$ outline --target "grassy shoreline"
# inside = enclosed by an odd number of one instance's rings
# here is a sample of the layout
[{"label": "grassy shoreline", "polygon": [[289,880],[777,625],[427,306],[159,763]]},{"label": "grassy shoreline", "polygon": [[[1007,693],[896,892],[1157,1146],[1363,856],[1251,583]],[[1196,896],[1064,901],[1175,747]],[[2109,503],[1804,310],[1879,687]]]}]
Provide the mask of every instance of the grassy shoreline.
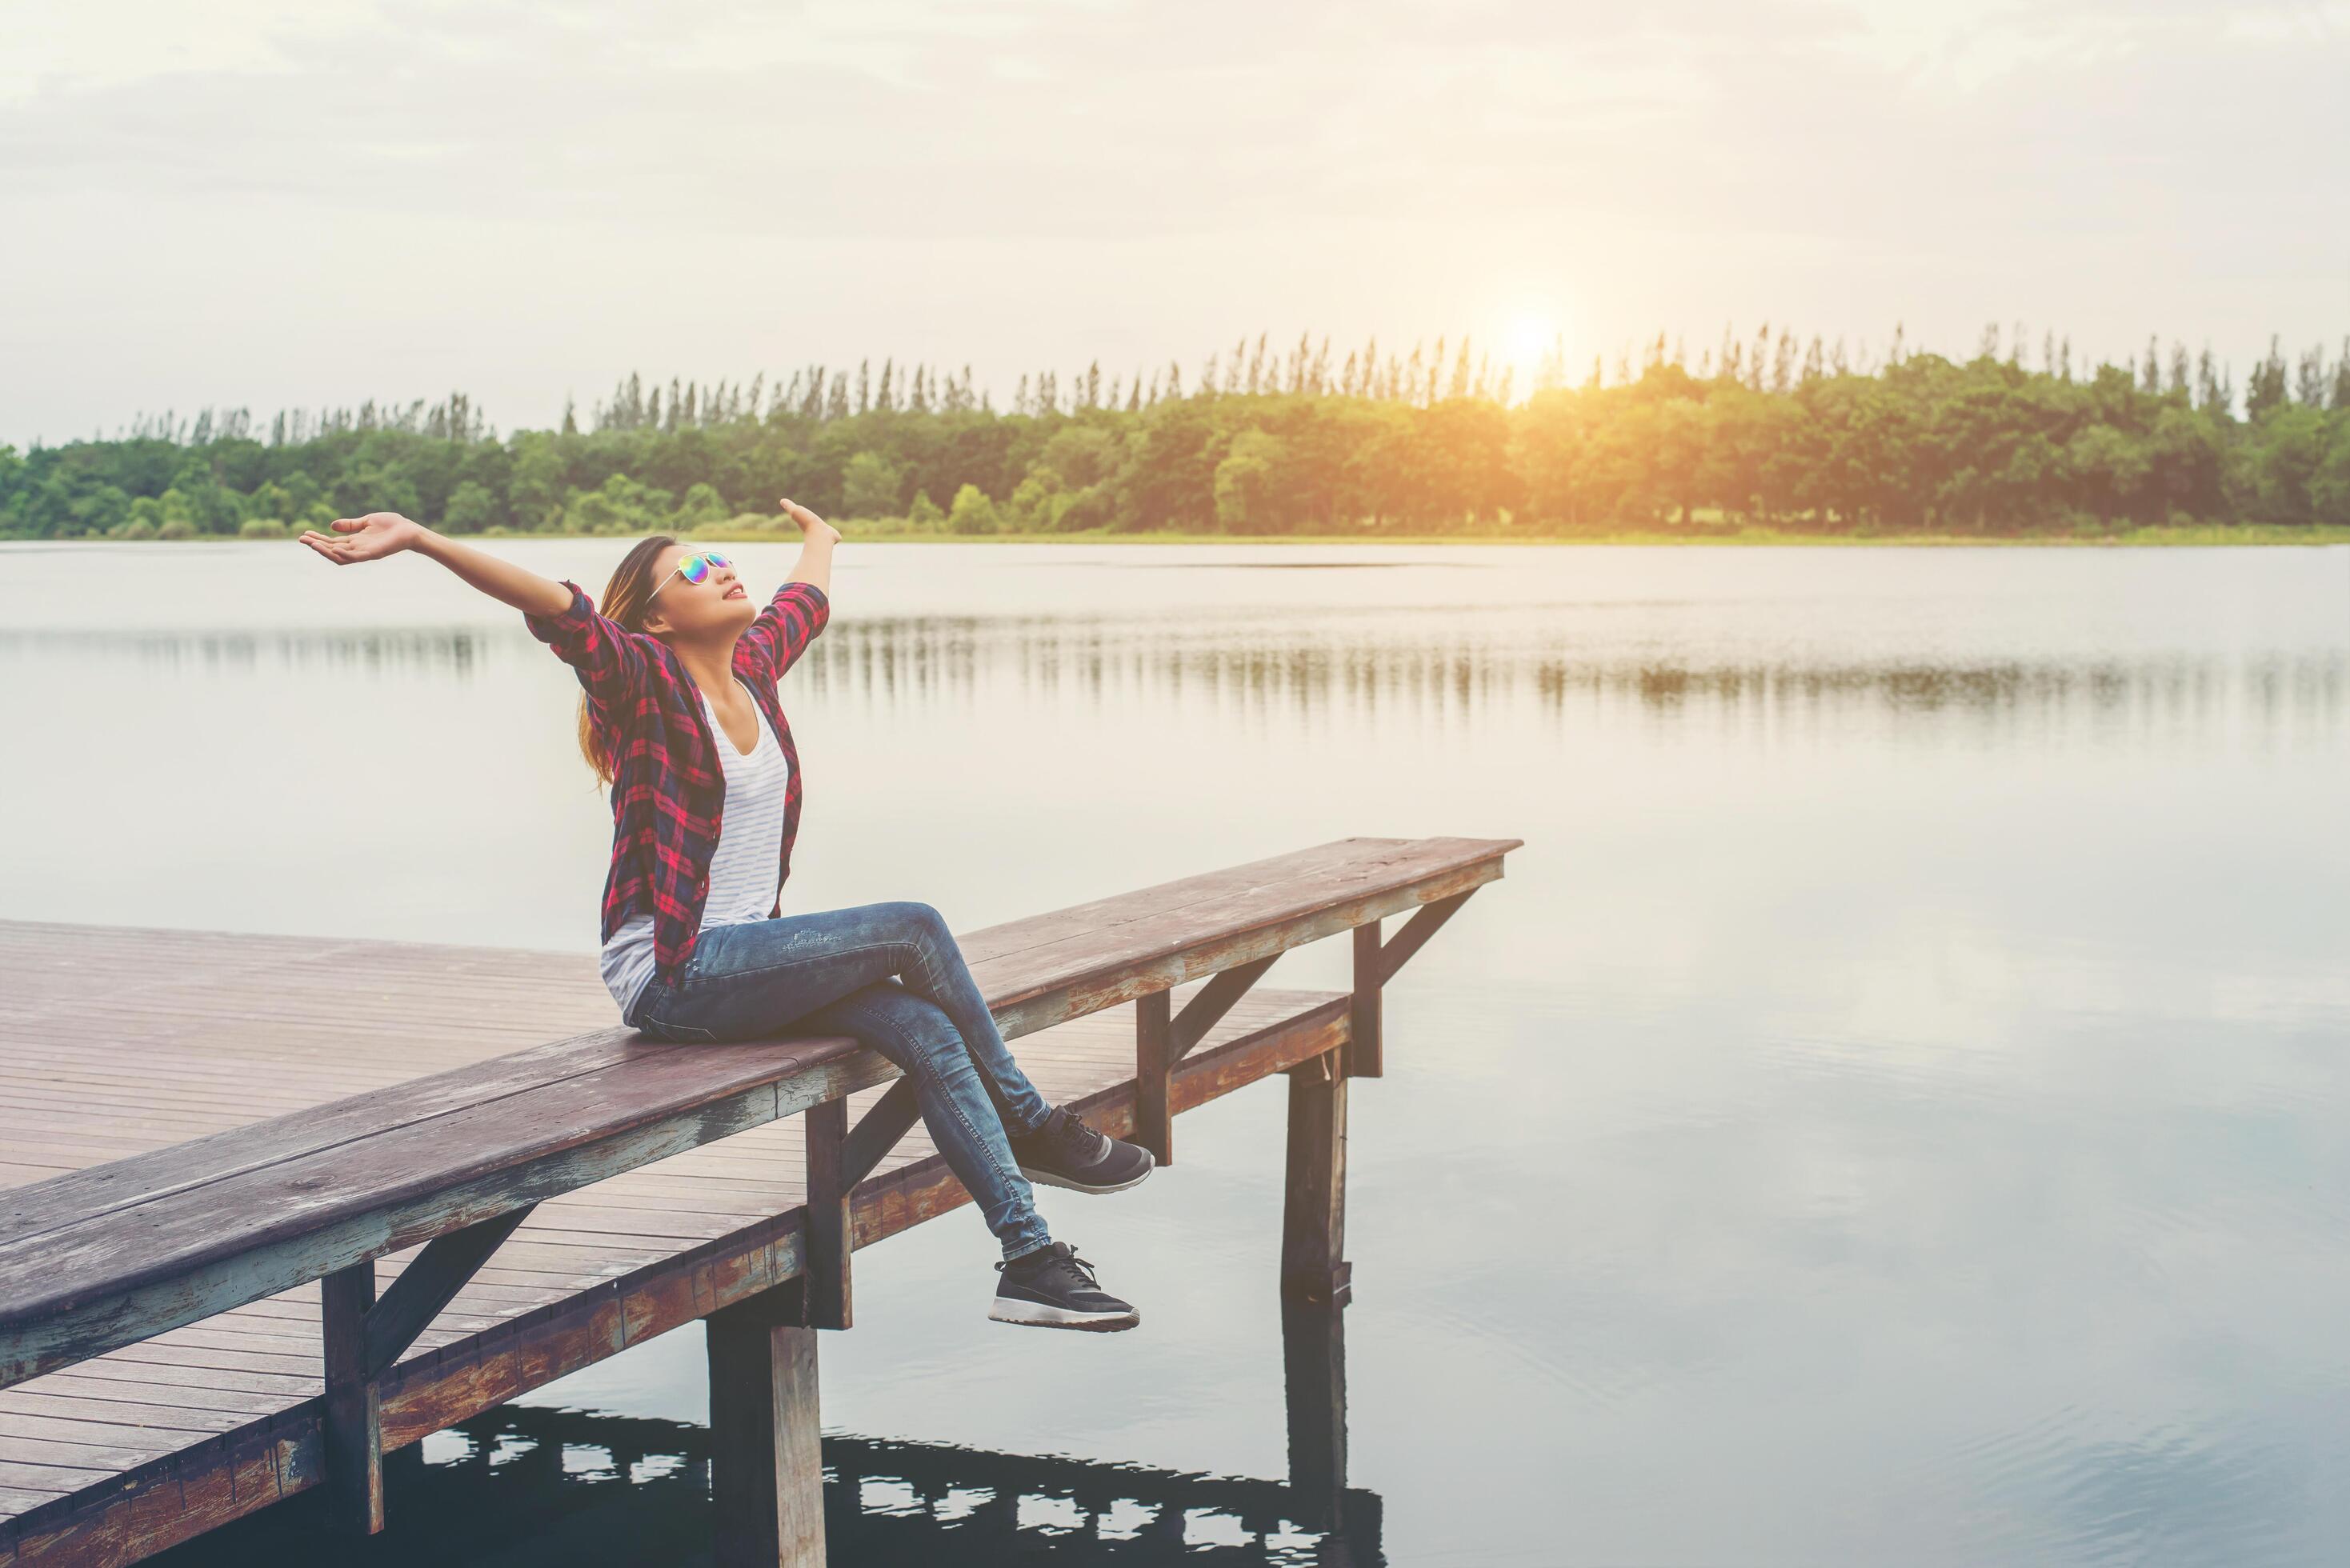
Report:
[{"label": "grassy shoreline", "polygon": [[[2350,526],[2258,524],[2162,525],[2093,532],[2054,530],[2002,535],[1901,534],[1834,534],[1761,528],[1628,529],[1542,535],[1446,533],[1367,536],[1353,534],[1234,535],[1175,531],[957,534],[891,525],[889,520],[836,522],[847,543],[1249,545],[1529,545],[1804,547],[2243,547],[2350,545]],[[736,519],[681,531],[697,541],[792,544],[795,534]],[[518,532],[494,528],[470,538],[565,541],[641,536],[650,529],[627,535],[569,532]],[[112,541],[92,536],[68,541],[11,540],[4,543],[163,542],[182,544],[286,542],[263,538],[205,535],[174,541]]]},{"label": "grassy shoreline", "polygon": [[[2252,524],[2182,527],[2157,526],[2093,534],[2049,533],[2004,535],[1835,535],[1757,528],[1709,531],[1613,530],[1564,535],[1481,535],[1439,534],[1367,536],[1345,534],[1253,535],[1177,532],[1086,532],[958,535],[930,531],[899,530],[840,523],[845,542],[907,543],[1134,544],[1258,545],[1483,545],[1984,547],[1988,546],[2122,546],[2126,547],[2350,545],[2350,527]],[[789,540],[772,529],[718,527],[693,530],[693,537],[741,542]]]}]

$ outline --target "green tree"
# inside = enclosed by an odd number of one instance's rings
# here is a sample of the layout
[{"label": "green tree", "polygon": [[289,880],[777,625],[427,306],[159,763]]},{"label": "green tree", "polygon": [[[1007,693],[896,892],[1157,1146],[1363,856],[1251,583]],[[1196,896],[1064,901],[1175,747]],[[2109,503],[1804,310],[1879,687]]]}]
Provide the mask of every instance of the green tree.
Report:
[{"label": "green tree", "polygon": [[614,473],[595,491],[573,491],[567,502],[564,523],[571,531],[593,534],[641,534],[663,530],[673,510],[671,493],[648,487],[624,474]]},{"label": "green tree", "polygon": [[518,437],[506,491],[508,511],[517,526],[532,531],[560,523],[568,487],[567,466],[556,441],[541,435]]},{"label": "green tree", "polygon": [[252,493],[246,508],[247,521],[268,520],[289,522],[301,515],[301,508],[296,504],[293,493],[285,486],[274,481],[265,481]]},{"label": "green tree", "polygon": [[481,532],[496,521],[500,509],[496,496],[484,485],[469,480],[456,485],[442,514],[442,526],[452,533],[473,534]]},{"label": "green tree", "polygon": [[957,491],[949,511],[948,526],[951,532],[960,535],[983,535],[995,533],[999,528],[999,520],[994,503],[974,484],[965,483]]},{"label": "green tree", "polygon": [[732,514],[732,511],[715,487],[706,483],[698,483],[688,489],[671,522],[672,531],[684,533],[723,523]]},{"label": "green tree", "polygon": [[[848,460],[842,471],[842,505],[847,515],[853,518],[883,518],[899,514],[901,476],[900,467],[875,451],[860,451]],[[881,387],[886,397],[889,389],[891,368],[886,361]]]},{"label": "green tree", "polygon": [[1283,472],[1288,449],[1280,438],[1261,431],[1248,430],[1236,434],[1214,472],[1213,492],[1217,520],[1228,532],[1262,534],[1274,531],[1282,520]]}]

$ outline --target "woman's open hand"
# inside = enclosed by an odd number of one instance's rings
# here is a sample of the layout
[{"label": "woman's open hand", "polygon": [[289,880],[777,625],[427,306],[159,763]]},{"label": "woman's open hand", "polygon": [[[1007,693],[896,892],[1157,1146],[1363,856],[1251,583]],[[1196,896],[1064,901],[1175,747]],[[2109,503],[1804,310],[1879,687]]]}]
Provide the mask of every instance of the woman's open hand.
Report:
[{"label": "woman's open hand", "polygon": [[841,537],[839,531],[810,510],[787,498],[782,498],[779,503],[785,514],[798,525],[808,541],[833,544],[838,543]]},{"label": "woman's open hand", "polygon": [[373,560],[413,547],[426,532],[422,525],[397,513],[379,512],[356,518],[336,519],[331,524],[332,534],[307,530],[299,538],[315,552],[341,566]]}]

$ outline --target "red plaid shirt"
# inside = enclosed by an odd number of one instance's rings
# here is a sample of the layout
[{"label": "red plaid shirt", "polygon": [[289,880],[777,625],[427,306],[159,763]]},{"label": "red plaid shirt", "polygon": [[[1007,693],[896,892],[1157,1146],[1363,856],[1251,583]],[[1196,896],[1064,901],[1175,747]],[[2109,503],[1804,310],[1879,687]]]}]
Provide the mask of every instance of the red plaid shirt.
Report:
[{"label": "red plaid shirt", "polygon": [[[723,808],[725,781],[700,691],[671,649],[656,637],[629,630],[598,611],[583,588],[566,579],[574,597],[567,609],[551,617],[524,616],[530,631],[573,668],[587,695],[590,719],[604,737],[616,767],[611,800],[615,822],[612,858],[602,904],[601,937],[607,940],[629,916],[650,909],[654,919],[656,976],[674,985],[695,947]],[[772,727],[789,766],[778,885],[787,877],[802,804],[802,774],[792,734],[782,711],[776,683],[828,621],[828,597],[812,583],[786,582],[735,645],[732,663]]]}]

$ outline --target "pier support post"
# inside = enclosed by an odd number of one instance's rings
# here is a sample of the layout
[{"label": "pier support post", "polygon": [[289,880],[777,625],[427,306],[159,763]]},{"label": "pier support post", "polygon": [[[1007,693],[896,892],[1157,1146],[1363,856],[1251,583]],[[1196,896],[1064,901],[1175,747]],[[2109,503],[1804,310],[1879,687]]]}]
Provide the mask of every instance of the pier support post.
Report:
[{"label": "pier support post", "polygon": [[848,1132],[847,1099],[836,1099],[817,1104],[805,1113],[806,1193],[803,1282],[806,1315],[801,1321],[812,1328],[847,1329],[853,1323],[851,1199],[855,1179],[847,1169]]},{"label": "pier support post", "polygon": [[1352,929],[1353,971],[1348,1043],[1346,1048],[1345,1072],[1353,1077],[1380,1077],[1383,1074],[1382,987],[1389,971],[1382,948],[1382,921],[1376,919]]},{"label": "pier support post", "polygon": [[1280,1279],[1284,1299],[1343,1303],[1350,1293],[1350,1267],[1344,1260],[1346,1156],[1348,1078],[1333,1050],[1287,1069],[1288,1106],[1283,1235]]},{"label": "pier support post", "polygon": [[1345,1501],[1347,1462],[1346,1400],[1343,1311],[1351,1298],[1350,1266],[1343,1258],[1348,1077],[1337,1049],[1288,1069],[1288,1110],[1281,1275],[1285,1398],[1292,1489],[1309,1517],[1298,1521],[1327,1529],[1336,1525]]},{"label": "pier support post", "polygon": [[327,1274],[320,1281],[324,1360],[324,1469],[328,1507],[335,1527],[352,1534],[374,1534],[384,1529],[380,1407],[378,1385],[367,1359],[366,1333],[369,1314],[376,1303],[375,1264],[372,1259]]},{"label": "pier support post", "polygon": [[1170,992],[1162,990],[1136,998],[1137,1040],[1137,1074],[1134,1141],[1149,1151],[1159,1166],[1171,1165],[1171,1076],[1178,1054],[1175,1049]]},{"label": "pier support post", "polygon": [[406,1266],[379,1299],[373,1258],[328,1274],[320,1280],[324,1376],[325,1478],[331,1514],[339,1527],[356,1533],[377,1533],[384,1528],[384,1488],[379,1381],[532,1211],[526,1204],[432,1239]]},{"label": "pier support post", "polygon": [[805,1284],[795,1279],[711,1314],[706,1321],[711,1414],[711,1477],[717,1568],[823,1568],[826,1557],[817,1366],[817,1330],[806,1325]]}]

